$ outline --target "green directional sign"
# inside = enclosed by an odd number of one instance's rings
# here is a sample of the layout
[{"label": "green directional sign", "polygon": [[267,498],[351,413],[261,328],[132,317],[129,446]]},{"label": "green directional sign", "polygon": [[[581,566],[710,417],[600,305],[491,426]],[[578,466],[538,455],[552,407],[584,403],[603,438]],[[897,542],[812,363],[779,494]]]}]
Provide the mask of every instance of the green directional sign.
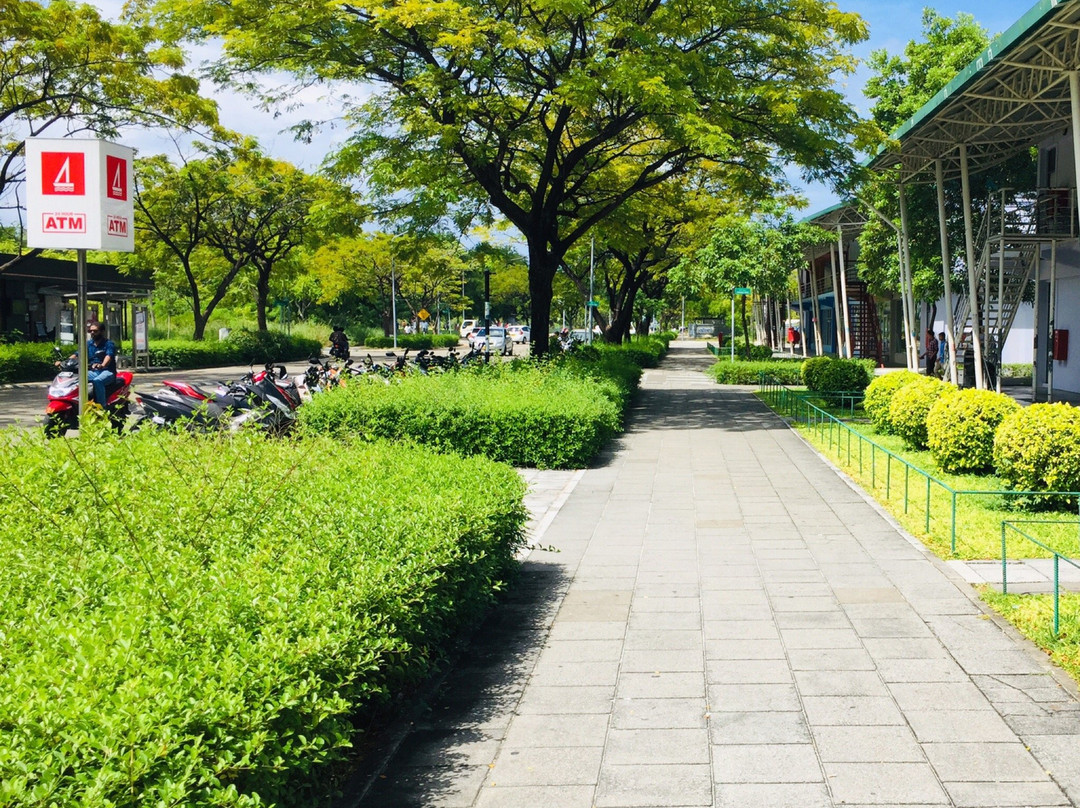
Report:
[{"label": "green directional sign", "polygon": [[752,292],[751,288],[745,287],[736,287],[733,294],[743,296],[750,295]]},{"label": "green directional sign", "polygon": [[598,308],[599,304],[597,301],[592,300],[588,301],[587,301],[586,305],[587,307]]}]

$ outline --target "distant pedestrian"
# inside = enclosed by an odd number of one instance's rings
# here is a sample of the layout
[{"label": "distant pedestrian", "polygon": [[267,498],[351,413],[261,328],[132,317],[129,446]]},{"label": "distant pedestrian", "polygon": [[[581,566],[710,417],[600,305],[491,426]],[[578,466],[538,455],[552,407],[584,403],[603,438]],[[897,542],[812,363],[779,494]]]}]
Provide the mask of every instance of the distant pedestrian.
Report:
[{"label": "distant pedestrian", "polygon": [[939,372],[943,371],[945,364],[948,345],[947,344],[946,332],[939,332],[938,337],[939,346],[937,359],[938,369]]},{"label": "distant pedestrian", "polygon": [[926,368],[926,376],[934,376],[939,352],[940,343],[935,337],[931,329],[927,329],[925,336],[925,349],[920,358],[925,358]]}]

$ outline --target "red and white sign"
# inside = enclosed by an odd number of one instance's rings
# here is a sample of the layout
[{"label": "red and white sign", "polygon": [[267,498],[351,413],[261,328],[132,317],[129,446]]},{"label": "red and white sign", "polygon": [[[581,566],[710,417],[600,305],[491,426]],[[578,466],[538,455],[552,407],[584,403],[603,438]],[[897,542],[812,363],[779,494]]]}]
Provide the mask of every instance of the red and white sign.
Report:
[{"label": "red and white sign", "polygon": [[28,246],[58,249],[86,249],[129,252],[134,250],[134,214],[131,187],[133,152],[130,148],[100,140],[28,138],[25,145],[27,172]]}]

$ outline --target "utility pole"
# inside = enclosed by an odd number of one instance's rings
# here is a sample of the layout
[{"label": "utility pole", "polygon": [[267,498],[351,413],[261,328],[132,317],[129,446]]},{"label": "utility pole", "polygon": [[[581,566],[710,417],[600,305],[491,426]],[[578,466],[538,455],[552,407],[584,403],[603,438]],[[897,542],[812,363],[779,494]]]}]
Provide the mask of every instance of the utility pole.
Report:
[{"label": "utility pole", "polygon": [[594,259],[595,237],[592,237],[590,245],[590,270],[589,299],[587,303],[587,343],[591,345],[593,333],[593,314],[594,302],[593,298],[594,292]]},{"label": "utility pole", "polygon": [[490,346],[491,342],[490,327],[490,280],[491,270],[485,266],[484,271],[484,326],[486,338],[485,341],[485,353],[486,357],[490,357]]},{"label": "utility pole", "polygon": [[396,272],[394,260],[392,256],[391,260],[392,304],[393,334],[393,346],[396,351],[398,345],[398,326],[396,312]]}]

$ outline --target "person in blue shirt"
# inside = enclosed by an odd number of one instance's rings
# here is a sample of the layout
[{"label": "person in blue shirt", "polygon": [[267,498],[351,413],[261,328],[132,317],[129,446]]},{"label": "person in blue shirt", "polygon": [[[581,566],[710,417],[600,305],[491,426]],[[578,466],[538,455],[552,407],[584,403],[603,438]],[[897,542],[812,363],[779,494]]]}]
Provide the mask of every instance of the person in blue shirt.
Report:
[{"label": "person in blue shirt", "polygon": [[115,344],[107,337],[102,323],[94,321],[88,324],[89,338],[87,344],[88,361],[87,368],[87,374],[88,382],[93,386],[95,403],[103,407],[107,404],[106,385],[115,380],[116,358],[117,352]]}]

